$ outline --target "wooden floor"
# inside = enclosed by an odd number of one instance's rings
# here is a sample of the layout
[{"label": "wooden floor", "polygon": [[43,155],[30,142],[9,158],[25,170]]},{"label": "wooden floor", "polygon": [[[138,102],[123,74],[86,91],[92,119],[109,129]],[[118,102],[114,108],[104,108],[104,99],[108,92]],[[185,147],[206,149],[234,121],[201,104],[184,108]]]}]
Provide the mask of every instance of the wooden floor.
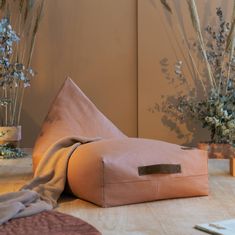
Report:
[{"label": "wooden floor", "polygon": [[[101,231],[103,235],[195,235],[205,234],[192,228],[195,224],[227,219],[235,218],[235,178],[228,175],[229,167],[228,160],[209,160],[210,184],[210,195],[207,197],[199,197],[183,199],[165,200],[147,203],[110,208],[100,208],[90,203],[71,197],[63,197],[59,202],[58,211],[73,215],[87,221]],[[31,165],[31,157],[22,159],[10,160],[0,160],[0,193],[15,191],[32,177]]]}]

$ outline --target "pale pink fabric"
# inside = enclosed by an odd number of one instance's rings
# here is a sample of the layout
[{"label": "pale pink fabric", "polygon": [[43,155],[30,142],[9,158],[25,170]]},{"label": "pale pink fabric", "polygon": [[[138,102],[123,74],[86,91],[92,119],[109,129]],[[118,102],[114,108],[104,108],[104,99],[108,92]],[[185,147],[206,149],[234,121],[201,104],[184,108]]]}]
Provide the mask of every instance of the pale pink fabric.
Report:
[{"label": "pale pink fabric", "polygon": [[[207,157],[206,152],[196,149],[185,150],[182,146],[161,141],[131,138],[124,139],[115,139],[103,140],[83,145],[76,149],[70,158],[68,166],[68,183],[74,195],[104,207],[114,206],[155,200],[160,199],[208,195],[208,180]],[[181,164],[182,169],[182,173],[176,174],[156,174],[141,176],[138,175],[138,166],[154,165],[155,164]]]},{"label": "pale pink fabric", "polygon": [[73,81],[68,77],[65,82],[60,91],[55,99],[45,120],[43,123],[40,134],[36,141],[33,153],[33,166],[34,170],[35,170],[41,158],[48,148],[58,140],[67,136],[77,136],[96,137],[98,136],[104,138],[122,138],[126,136],[109,120],[98,110],[94,104],[90,101]]}]

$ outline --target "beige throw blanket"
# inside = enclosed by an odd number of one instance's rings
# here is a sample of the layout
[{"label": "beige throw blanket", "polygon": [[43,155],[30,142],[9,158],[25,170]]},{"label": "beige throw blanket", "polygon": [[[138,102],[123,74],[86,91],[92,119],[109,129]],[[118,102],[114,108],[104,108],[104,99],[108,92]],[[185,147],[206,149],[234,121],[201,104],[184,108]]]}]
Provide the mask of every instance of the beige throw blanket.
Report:
[{"label": "beige throw blanket", "polygon": [[51,146],[42,158],[38,166],[34,176],[33,180],[21,188],[20,191],[0,195],[0,225],[4,223],[13,218],[22,217],[32,215],[38,213],[42,211],[49,210],[57,206],[57,201],[64,189],[66,181],[67,169],[68,161],[70,157],[74,151],[79,145],[91,142],[100,139],[98,138],[74,137],[66,137],[61,139]]}]

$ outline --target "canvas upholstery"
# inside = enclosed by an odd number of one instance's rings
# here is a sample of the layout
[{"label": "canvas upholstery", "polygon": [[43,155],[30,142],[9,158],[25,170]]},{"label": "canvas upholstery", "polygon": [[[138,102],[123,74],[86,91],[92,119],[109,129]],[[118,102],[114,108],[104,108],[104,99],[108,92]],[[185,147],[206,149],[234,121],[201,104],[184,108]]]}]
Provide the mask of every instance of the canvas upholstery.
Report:
[{"label": "canvas upholstery", "polygon": [[[185,149],[178,145],[161,141],[132,138],[126,138],[124,139],[110,139],[89,143],[81,146],[75,150],[70,159],[68,166],[68,183],[74,195],[103,207],[116,206],[121,205],[162,199],[197,196],[208,195],[208,181],[207,158],[206,152],[196,149]],[[182,173],[168,174],[154,174],[139,176],[137,167],[156,164],[180,164],[182,169]]]},{"label": "canvas upholstery", "polygon": [[33,152],[33,166],[34,170],[35,170],[41,158],[48,148],[58,140],[67,136],[82,136],[92,138],[100,137],[103,138],[122,138],[126,136],[106,117],[99,111],[93,103],[89,100],[75,83],[69,78],[67,78],[61,89],[53,102],[49,111],[42,125],[41,131],[39,136],[36,141]]}]

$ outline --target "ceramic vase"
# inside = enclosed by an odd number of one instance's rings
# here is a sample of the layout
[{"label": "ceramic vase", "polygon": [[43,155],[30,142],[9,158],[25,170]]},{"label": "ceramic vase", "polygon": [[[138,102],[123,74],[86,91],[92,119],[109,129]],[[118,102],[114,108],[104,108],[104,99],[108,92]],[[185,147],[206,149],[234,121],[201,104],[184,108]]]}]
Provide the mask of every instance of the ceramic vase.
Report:
[{"label": "ceramic vase", "polygon": [[233,176],[235,176],[235,151],[234,147],[229,144],[217,143],[203,143],[203,142],[198,144],[198,148],[202,150],[204,150],[208,152],[208,158],[223,159],[230,159],[230,174]]},{"label": "ceramic vase", "polygon": [[204,150],[208,152],[208,158],[224,159],[228,159],[232,157],[234,157],[233,156],[235,152],[233,146],[229,145],[231,144],[217,143],[212,143],[202,142],[198,144],[198,148],[202,150]]}]

